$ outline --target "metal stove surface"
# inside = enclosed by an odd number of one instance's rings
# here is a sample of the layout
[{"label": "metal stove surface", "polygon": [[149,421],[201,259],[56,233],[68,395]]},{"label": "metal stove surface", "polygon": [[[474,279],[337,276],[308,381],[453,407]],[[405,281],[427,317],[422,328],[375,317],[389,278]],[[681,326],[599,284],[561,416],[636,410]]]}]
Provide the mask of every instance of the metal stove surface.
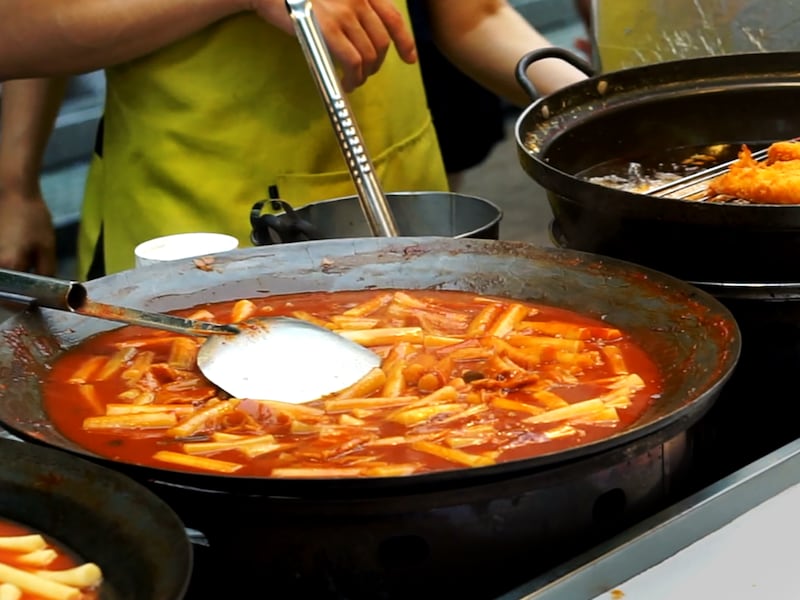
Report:
[{"label": "metal stove surface", "polygon": [[800,596],[800,577],[795,560],[800,527],[796,509],[800,496],[800,440],[796,440],[711,485],[598,547],[510,592],[502,599],[549,600],[625,600],[679,598],[690,600],[716,597],[733,599],[768,598],[774,600],[793,599]]}]

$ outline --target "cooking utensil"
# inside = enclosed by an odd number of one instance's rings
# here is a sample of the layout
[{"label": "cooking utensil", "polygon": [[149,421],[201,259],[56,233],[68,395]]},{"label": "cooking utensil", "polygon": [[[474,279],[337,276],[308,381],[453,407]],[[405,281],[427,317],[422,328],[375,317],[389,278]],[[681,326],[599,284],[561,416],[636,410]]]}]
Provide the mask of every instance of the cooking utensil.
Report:
[{"label": "cooking utensil", "polygon": [[[764,53],[714,56],[660,63],[596,75],[534,101],[523,111],[514,126],[519,162],[535,184],[546,189],[560,243],[568,248],[606,255],[642,264],[689,281],[770,282],[800,282],[800,267],[794,257],[800,255],[800,205],[700,202],[659,197],[604,186],[586,179],[585,175],[603,164],[646,160],[653,166],[698,152],[735,157],[743,142],[756,148],[795,137],[800,127],[797,102],[800,86],[797,74],[799,52]],[[555,56],[546,51],[531,52],[520,65]]]},{"label": "cooking utensil", "polygon": [[0,296],[27,303],[32,299],[41,306],[93,317],[198,336],[207,337],[197,355],[197,366],[207,378],[234,397],[277,400],[293,403],[306,402],[340,390],[354,383],[381,362],[375,353],[327,329],[302,320],[283,317],[257,317],[232,325],[222,325],[98,302],[90,299],[86,287],[81,283],[8,270],[0,269]]},{"label": "cooking utensil", "polygon": [[102,467],[67,453],[24,442],[0,438],[0,517],[35,529],[65,545],[83,560],[98,564],[104,574],[100,595],[103,600],[181,600],[186,592],[192,570],[193,551],[182,522],[166,503],[140,484],[114,470]]},{"label": "cooking utensil", "polygon": [[[317,241],[250,248],[231,253],[223,268],[213,274],[182,264],[155,265],[142,270],[131,270],[87,282],[85,287],[109,303],[123,299],[133,306],[147,305],[172,310],[215,300],[320,291],[356,290],[369,288],[454,289],[541,302],[598,316],[631,332],[663,367],[667,381],[663,396],[641,422],[602,441],[526,461],[518,461],[458,472],[457,477],[477,477],[488,471],[511,471],[531,465],[541,467],[568,456],[574,458],[617,444],[626,438],[635,437],[691,409],[694,400],[721,385],[717,379],[733,367],[739,346],[736,324],[727,318],[727,312],[717,301],[682,281],[613,259],[526,244],[491,240],[438,238],[379,238],[369,237]],[[97,323],[63,312],[42,315],[26,314],[16,323],[25,323],[26,329],[36,323],[48,333],[24,333],[58,341],[62,332],[73,344],[97,329]],[[20,344],[8,342],[0,352],[0,372],[24,377],[34,362],[48,363],[61,349],[45,347],[46,355],[28,361],[16,361],[13,350]],[[0,389],[0,422],[8,416],[9,397],[30,386],[27,395],[38,396],[35,381]],[[24,417],[9,424],[15,428],[30,421]],[[448,479],[448,472],[433,475],[433,479]],[[37,405],[29,398],[23,407]],[[6,325],[14,328],[14,317]],[[275,480],[262,485],[279,485]],[[363,487],[375,484],[363,481]]]},{"label": "cooking utensil", "polygon": [[102,330],[107,323],[59,311],[25,311],[0,324],[0,372],[9,384],[0,388],[0,421],[17,435],[98,460],[149,484],[178,511],[187,526],[204,532],[214,555],[207,576],[236,572],[235,582],[246,590],[269,581],[270,592],[280,597],[429,598],[434,590],[442,596],[499,597],[502,586],[530,578],[534,571],[625,525],[683,492],[694,464],[692,428],[712,406],[735,365],[741,343],[736,324],[718,302],[684,282],[629,263],[588,254],[508,241],[422,237],[412,238],[363,237],[253,247],[224,255],[216,272],[199,271],[188,261],[125,271],[85,283],[90,293],[101,301],[170,311],[207,302],[304,292],[370,289],[453,289],[544,303],[600,317],[630,332],[662,366],[666,390],[642,419],[600,443],[569,448],[534,458],[485,467],[457,469],[418,476],[359,479],[276,479],[190,473],[168,468],[156,469],[99,457],[63,435],[43,405],[39,384],[65,349]]},{"label": "cooking utensil", "polygon": [[350,173],[354,182],[364,215],[374,236],[398,236],[398,230],[389,206],[377,178],[362,136],[346,96],[342,92],[331,58],[309,0],[286,0],[286,4],[295,27],[296,34],[313,76],[324,102]]},{"label": "cooking utensil", "polygon": [[[402,235],[451,237],[464,238],[498,239],[503,212],[495,203],[476,196],[440,191],[424,191],[420,192],[394,192],[386,195],[399,228]],[[293,208],[286,202],[279,200],[264,200],[254,204],[250,217],[252,229],[251,238],[254,245],[262,245],[320,239],[366,237],[370,235],[357,196],[349,196],[307,204],[300,208]],[[272,210],[282,210],[276,213],[262,212],[263,205],[269,204]]]}]

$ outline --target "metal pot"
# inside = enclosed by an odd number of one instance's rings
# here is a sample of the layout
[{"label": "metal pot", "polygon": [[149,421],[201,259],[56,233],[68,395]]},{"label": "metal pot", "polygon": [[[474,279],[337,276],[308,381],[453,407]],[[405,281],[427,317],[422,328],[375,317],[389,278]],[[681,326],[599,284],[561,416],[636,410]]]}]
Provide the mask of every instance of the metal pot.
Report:
[{"label": "metal pot", "polygon": [[[498,239],[502,211],[496,204],[479,197],[456,193],[427,191],[389,193],[385,195],[400,234],[406,236],[438,236],[458,238]],[[250,217],[252,229],[251,238],[255,245],[264,245],[279,242],[290,242],[338,238],[367,237],[371,235],[357,196],[349,196],[309,204],[295,210],[287,203],[277,199],[260,201],[253,206]],[[268,204],[279,213],[262,213],[262,208]]]},{"label": "metal pot", "polygon": [[711,296],[675,278],[613,259],[516,242],[441,238],[357,238],[265,246],[218,255],[212,271],[197,269],[192,261],[179,261],[124,272],[86,283],[93,298],[159,311],[183,308],[205,302],[304,291],[375,288],[458,289],[554,304],[600,317],[632,332],[663,368],[667,384],[662,398],[632,427],[602,441],[529,459],[485,467],[392,478],[299,481],[192,474],[120,463],[90,455],[55,430],[41,404],[37,381],[64,348],[113,325],[45,309],[31,310],[7,321],[0,330],[7,342],[0,351],[0,370],[10,383],[0,394],[0,421],[19,435],[109,464],[147,484],[169,501],[188,526],[204,531],[219,561],[251,565],[255,574],[291,592],[328,596],[333,585],[347,597],[423,597],[432,590],[492,591],[530,577],[533,570],[657,507],[685,488],[692,451],[687,431],[707,412],[735,366],[740,351],[739,329],[728,311]]},{"label": "metal pot", "polygon": [[32,444],[0,438],[0,516],[32,528],[61,542],[85,560],[97,563],[103,572],[102,600],[138,600],[144,598],[155,600],[179,600],[185,596],[192,568],[192,551],[182,523],[170,507],[145,488],[117,472],[68,454]]},{"label": "metal pot", "polygon": [[585,68],[583,61],[560,49],[530,52],[518,64],[518,79],[534,100],[517,119],[515,136],[520,163],[531,178],[547,190],[559,243],[565,247],[603,254],[643,264],[689,281],[773,282],[800,281],[800,268],[794,258],[800,251],[800,205],[719,204],[660,198],[606,187],[585,180],[580,174],[606,161],[666,157],[670,150],[718,145],[729,146],[736,152],[742,143],[758,145],[798,136],[800,121],[797,108],[800,97],[800,53],[792,52],[717,56],[666,62],[597,75],[540,99],[524,74],[527,65],[553,55]]}]

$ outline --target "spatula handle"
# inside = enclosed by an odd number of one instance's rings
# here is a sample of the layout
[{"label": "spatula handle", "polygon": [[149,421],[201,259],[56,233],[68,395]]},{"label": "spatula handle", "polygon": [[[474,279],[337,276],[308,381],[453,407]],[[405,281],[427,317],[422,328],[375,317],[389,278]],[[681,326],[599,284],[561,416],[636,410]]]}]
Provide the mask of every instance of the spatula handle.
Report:
[{"label": "spatula handle", "polygon": [[373,236],[396,237],[398,233],[397,227],[387,201],[375,174],[374,168],[366,150],[365,144],[346,97],[342,92],[327,48],[315,17],[309,0],[286,0],[286,4],[293,21],[298,39],[324,102],[355,185],[362,208]]},{"label": "spatula handle", "polygon": [[32,299],[42,306],[62,310],[73,311],[85,301],[87,296],[86,290],[82,285],[72,281],[59,279],[23,272],[4,269],[0,269],[0,297],[16,302],[29,303]]},{"label": "spatula handle", "polygon": [[188,319],[168,314],[150,312],[138,309],[111,305],[90,300],[85,286],[80,282],[65,280],[18,271],[0,269],[0,297],[13,301],[28,304],[33,301],[40,306],[102,319],[132,324],[191,335],[206,336],[210,334],[233,334],[239,331],[235,325],[224,325]]}]

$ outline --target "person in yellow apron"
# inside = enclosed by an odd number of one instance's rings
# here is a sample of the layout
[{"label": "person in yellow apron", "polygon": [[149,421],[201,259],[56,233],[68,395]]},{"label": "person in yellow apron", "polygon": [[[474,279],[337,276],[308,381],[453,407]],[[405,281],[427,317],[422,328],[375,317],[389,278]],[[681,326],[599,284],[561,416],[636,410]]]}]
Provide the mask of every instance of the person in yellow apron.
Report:
[{"label": "person in yellow apron", "polygon": [[[280,198],[296,207],[327,198],[353,195],[355,190],[324,105],[296,39],[281,33],[274,35],[256,15],[241,15],[224,21],[152,55],[106,70],[107,96],[102,132],[89,176],[79,240],[79,271],[87,274],[101,229],[105,270],[112,273],[133,266],[133,248],[141,241],[164,234],[197,231],[226,232],[238,238],[241,245],[249,245],[250,208],[273,188]],[[443,190],[447,185],[434,131],[423,93],[418,69],[410,68],[390,51],[379,72],[347,96],[384,190]],[[263,59],[280,55],[281,61]]]},{"label": "person in yellow apron", "polygon": [[[106,103],[103,123],[87,183],[79,239],[79,278],[124,270],[134,265],[133,247],[144,240],[166,234],[193,231],[227,232],[236,236],[243,247],[249,244],[251,205],[275,188],[280,198],[296,206],[328,198],[353,195],[354,189],[328,117],[297,40],[248,12],[225,18],[159,50],[106,68]],[[447,184],[418,66],[407,64],[391,47],[378,71],[347,96],[385,191],[447,190]],[[429,0],[434,33],[449,58],[494,90],[517,101],[528,102],[513,76],[517,60],[527,51],[550,44],[503,0]],[[534,65],[532,76],[543,93],[585,77],[564,63]],[[408,23],[405,1],[394,3]]]}]

